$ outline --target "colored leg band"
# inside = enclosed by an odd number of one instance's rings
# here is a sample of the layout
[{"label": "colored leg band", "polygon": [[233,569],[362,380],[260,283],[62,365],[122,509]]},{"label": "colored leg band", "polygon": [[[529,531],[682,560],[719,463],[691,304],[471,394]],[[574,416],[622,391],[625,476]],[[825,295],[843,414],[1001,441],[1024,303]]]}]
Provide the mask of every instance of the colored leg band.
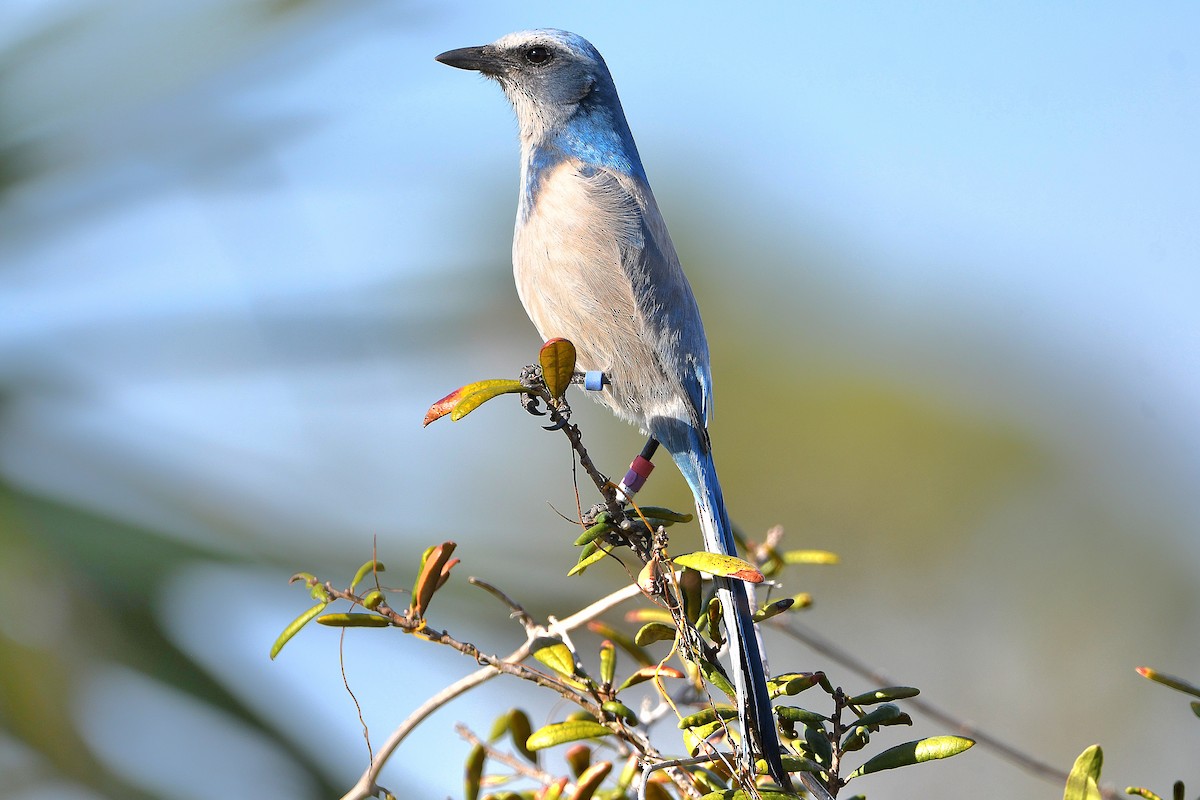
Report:
[{"label": "colored leg band", "polygon": [[585,390],[595,392],[602,391],[605,380],[603,371],[589,371],[585,373],[584,382],[584,386]]},{"label": "colored leg band", "polygon": [[654,468],[653,463],[639,454],[633,461],[628,472],[621,482],[618,489],[627,500],[642,488]]}]

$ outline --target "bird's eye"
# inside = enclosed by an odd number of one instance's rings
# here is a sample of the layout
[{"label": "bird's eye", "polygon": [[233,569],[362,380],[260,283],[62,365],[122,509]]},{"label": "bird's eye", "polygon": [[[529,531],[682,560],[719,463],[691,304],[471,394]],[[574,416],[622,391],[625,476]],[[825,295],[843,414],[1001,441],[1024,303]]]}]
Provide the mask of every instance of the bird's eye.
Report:
[{"label": "bird's eye", "polygon": [[549,62],[552,58],[552,53],[549,48],[542,46],[534,46],[526,50],[524,54],[525,59],[531,64],[537,66],[541,66]]}]

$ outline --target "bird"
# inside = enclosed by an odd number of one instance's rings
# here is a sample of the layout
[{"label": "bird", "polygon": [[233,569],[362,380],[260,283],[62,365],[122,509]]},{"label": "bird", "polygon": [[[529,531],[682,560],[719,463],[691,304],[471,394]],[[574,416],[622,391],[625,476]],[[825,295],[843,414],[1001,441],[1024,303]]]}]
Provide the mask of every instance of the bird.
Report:
[{"label": "bird", "polygon": [[[653,194],[607,64],[596,48],[579,34],[548,28],[510,33],[487,45],[452,49],[435,57],[444,65],[477,72],[498,82],[514,109],[519,130],[521,176],[512,253],[515,282],[523,306],[543,339],[566,338],[574,344],[580,370],[604,373],[605,383],[597,399],[667,449],[693,493],[706,550],[736,557],[737,548],[714,463],[708,426],[713,404],[709,350],[698,306]],[[717,577],[745,746],[742,765],[751,769],[756,754],[765,759],[771,779],[790,792],[790,776],[783,767],[761,645],[753,620],[747,587],[741,580]],[[812,776],[801,772],[806,788],[829,797]]]}]

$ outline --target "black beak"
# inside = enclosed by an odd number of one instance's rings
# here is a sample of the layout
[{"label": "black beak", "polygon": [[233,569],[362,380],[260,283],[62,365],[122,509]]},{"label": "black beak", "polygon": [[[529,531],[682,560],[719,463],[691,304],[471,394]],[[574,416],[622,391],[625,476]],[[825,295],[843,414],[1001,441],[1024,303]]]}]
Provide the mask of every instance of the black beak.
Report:
[{"label": "black beak", "polygon": [[437,61],[450,66],[461,69],[478,71],[487,75],[496,75],[500,70],[500,62],[491,47],[485,46],[454,49],[443,53],[435,57]]}]

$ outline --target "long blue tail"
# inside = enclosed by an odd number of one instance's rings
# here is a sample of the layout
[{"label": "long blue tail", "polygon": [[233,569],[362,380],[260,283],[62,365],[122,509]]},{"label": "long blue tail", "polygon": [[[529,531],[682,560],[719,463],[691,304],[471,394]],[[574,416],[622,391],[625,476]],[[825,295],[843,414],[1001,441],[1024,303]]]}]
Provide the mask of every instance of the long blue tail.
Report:
[{"label": "long blue tail", "polygon": [[[756,752],[765,759],[771,777],[785,790],[791,791],[791,783],[780,757],[781,750],[771,704],[761,647],[753,621],[747,587],[741,580],[717,577],[717,585],[733,662],[733,677],[738,699],[739,718],[743,734],[750,746],[743,749],[751,771]],[[708,445],[693,428],[688,427],[688,447],[676,449],[675,442],[664,442],[693,492],[706,549],[711,552],[737,556],[736,544],[725,508],[722,492]]]}]

